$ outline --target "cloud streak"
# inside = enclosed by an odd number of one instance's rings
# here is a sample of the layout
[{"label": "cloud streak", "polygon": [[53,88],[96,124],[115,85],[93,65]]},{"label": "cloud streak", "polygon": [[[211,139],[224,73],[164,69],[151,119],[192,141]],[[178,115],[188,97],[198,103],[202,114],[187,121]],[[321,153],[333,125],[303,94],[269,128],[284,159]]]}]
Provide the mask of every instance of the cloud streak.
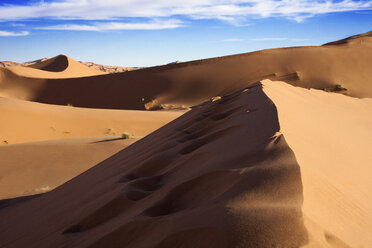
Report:
[{"label": "cloud streak", "polygon": [[20,36],[26,36],[30,34],[28,31],[15,32],[3,31],[0,30],[0,37],[5,37]]},{"label": "cloud streak", "polygon": [[[125,18],[143,18],[147,20],[160,19],[167,21],[175,19],[189,19],[193,20],[202,19],[211,19],[224,21],[236,25],[244,25],[255,19],[272,17],[285,18],[300,22],[317,15],[330,13],[343,12],[372,10],[372,0],[366,0],[362,1],[356,0],[187,0],[104,0],[55,0],[50,2],[41,1],[36,3],[32,0],[30,4],[18,5],[0,5],[0,21],[17,21],[42,18],[56,20],[60,20],[63,24],[45,28],[49,29],[97,31],[108,30],[133,29],[152,29],[173,28],[183,26],[179,24],[143,23],[120,23]],[[105,21],[110,23],[104,24],[94,23],[86,25],[74,24],[66,24],[65,20],[80,20]]]},{"label": "cloud streak", "polygon": [[70,24],[57,25],[37,28],[37,29],[52,30],[61,30],[84,31],[102,31],[125,30],[151,30],[170,29],[177,28],[182,26],[182,22],[178,20],[173,19],[169,20],[161,21],[156,21],[141,23],[140,22],[134,23],[115,22],[93,23],[88,25]]}]

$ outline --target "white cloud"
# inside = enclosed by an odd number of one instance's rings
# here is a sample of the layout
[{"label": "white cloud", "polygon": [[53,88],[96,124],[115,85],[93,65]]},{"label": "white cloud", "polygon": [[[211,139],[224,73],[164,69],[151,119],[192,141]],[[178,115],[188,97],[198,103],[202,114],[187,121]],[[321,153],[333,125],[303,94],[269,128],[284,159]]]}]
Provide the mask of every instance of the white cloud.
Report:
[{"label": "white cloud", "polygon": [[37,29],[54,30],[62,30],[85,31],[99,31],[122,30],[152,30],[169,29],[176,28],[182,26],[182,22],[178,20],[172,19],[170,20],[160,21],[156,21],[141,23],[133,23],[115,22],[111,22],[95,23],[87,25],[71,24],[55,25],[53,26],[41,27]]},{"label": "white cloud", "polygon": [[281,41],[288,40],[288,38],[284,37],[270,37],[266,38],[255,38],[251,40],[258,41]]},{"label": "white cloud", "polygon": [[237,38],[231,38],[229,39],[225,39],[221,41],[223,42],[238,42],[243,41],[243,39]]},{"label": "white cloud", "polygon": [[225,21],[235,24],[241,24],[247,22],[251,19],[260,18],[277,17],[288,18],[300,22],[317,15],[329,13],[355,11],[372,10],[372,0],[366,0],[362,1],[356,0],[186,0],[104,0],[55,0],[51,2],[41,1],[37,3],[31,0],[31,4],[23,5],[6,5],[0,6],[0,21],[6,21],[30,19],[35,18],[48,18],[64,20],[112,20],[120,18],[179,18],[181,17],[195,19],[216,19]]},{"label": "white cloud", "polygon": [[30,34],[28,31],[14,32],[4,31],[0,31],[0,37],[4,37],[19,36],[26,36]]}]

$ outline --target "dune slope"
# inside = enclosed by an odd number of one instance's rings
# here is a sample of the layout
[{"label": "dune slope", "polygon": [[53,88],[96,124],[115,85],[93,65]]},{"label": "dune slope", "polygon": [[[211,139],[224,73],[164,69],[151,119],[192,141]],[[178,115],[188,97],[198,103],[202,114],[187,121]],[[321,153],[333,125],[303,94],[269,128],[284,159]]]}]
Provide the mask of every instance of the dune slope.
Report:
[{"label": "dune slope", "polygon": [[6,98],[0,98],[0,111],[3,117],[0,123],[0,139],[1,145],[48,140],[85,137],[110,136],[120,136],[124,131],[136,136],[142,136],[146,135],[181,115],[183,111],[160,111],[162,112],[146,111],[116,110],[88,109],[66,106],[50,105],[19,100]]},{"label": "dune slope", "polygon": [[298,247],[307,243],[308,239],[301,212],[303,198],[300,168],[292,151],[281,134],[275,105],[263,92],[259,83],[216,101],[207,102],[196,107],[191,111],[56,189],[41,196],[0,211],[0,246],[7,247],[170,247]]},{"label": "dune slope", "polygon": [[326,93],[322,91],[301,89],[281,82],[264,81],[264,91],[274,102],[277,108],[282,132],[291,148],[294,152],[301,169],[304,197],[303,212],[307,226],[311,232],[313,242],[311,247],[328,247],[327,242],[336,243],[335,247],[347,247],[337,245],[337,241],[341,240],[352,247],[372,247],[372,185],[370,177],[372,170],[371,164],[372,158],[371,148],[372,144],[372,99],[357,99],[337,94]]},{"label": "dune slope", "polygon": [[365,34],[353,38],[351,42],[345,43],[341,42],[319,47],[299,47],[272,49],[250,53],[168,65],[137,70],[128,72],[75,79],[55,79],[39,78],[16,80],[4,74],[0,80],[0,89],[2,94],[6,96],[41,102],[66,105],[64,104],[71,103],[75,106],[99,108],[142,109],[154,107],[160,104],[194,105],[217,95],[223,95],[242,88],[251,83],[267,78],[287,82],[293,85],[308,88],[324,89],[328,91],[335,91],[357,97],[372,97],[372,85],[369,81],[372,77],[372,72],[367,65],[372,63],[372,36]]},{"label": "dune slope", "polygon": [[0,151],[1,162],[0,171],[0,199],[11,198],[42,193],[49,191],[78,175],[138,140],[138,138],[125,139],[121,139],[110,137],[80,138],[27,143],[13,145],[1,146]]}]

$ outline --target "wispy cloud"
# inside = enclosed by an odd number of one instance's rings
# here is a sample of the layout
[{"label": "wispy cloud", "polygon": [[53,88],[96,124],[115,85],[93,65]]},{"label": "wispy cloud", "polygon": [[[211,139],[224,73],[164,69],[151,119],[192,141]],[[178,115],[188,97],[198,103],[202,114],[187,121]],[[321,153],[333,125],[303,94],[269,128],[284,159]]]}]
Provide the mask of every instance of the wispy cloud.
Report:
[{"label": "wispy cloud", "polygon": [[269,37],[265,38],[257,38],[251,39],[254,41],[281,41],[288,40],[288,38],[284,37]]},{"label": "wispy cloud", "polygon": [[0,30],[0,37],[4,37],[19,36],[26,36],[30,34],[28,31],[15,32],[3,31]]},{"label": "wispy cloud", "polygon": [[225,39],[221,41],[223,42],[238,42],[243,41],[243,39],[237,38],[231,38],[229,39]]},{"label": "wispy cloud", "polygon": [[94,23],[88,25],[70,24],[58,25],[41,27],[37,29],[54,30],[62,30],[85,31],[99,31],[122,30],[150,30],[171,29],[183,26],[182,25],[182,22],[175,19],[160,21],[155,21],[140,23],[141,22],[135,23],[114,22]]},{"label": "wispy cloud", "polygon": [[25,27],[26,25],[22,23],[12,23],[11,26],[16,27]]},{"label": "wispy cloud", "polygon": [[17,5],[4,5],[0,6],[0,21],[22,20],[36,18],[47,18],[65,20],[112,20],[120,18],[168,18],[181,17],[195,19],[216,19],[225,21],[235,24],[240,24],[256,18],[262,18],[277,17],[288,18],[300,22],[317,15],[329,13],[342,12],[372,10],[372,0],[366,0],[362,1],[358,0],[187,0],[115,0],[55,0],[46,2],[42,1],[36,3],[31,0],[29,4]]}]

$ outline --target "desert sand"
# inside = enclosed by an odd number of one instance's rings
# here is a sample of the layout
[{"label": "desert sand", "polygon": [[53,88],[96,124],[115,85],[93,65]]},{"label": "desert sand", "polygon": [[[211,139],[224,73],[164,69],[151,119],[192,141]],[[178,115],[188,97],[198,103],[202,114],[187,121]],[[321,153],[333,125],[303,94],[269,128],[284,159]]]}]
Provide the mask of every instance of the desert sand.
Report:
[{"label": "desert sand", "polygon": [[[0,134],[16,144],[0,146],[0,155],[5,158],[4,170],[6,192],[12,192],[9,197],[28,196],[0,201],[0,247],[14,248],[19,247],[131,247],[182,248],[205,247],[280,247],[327,248],[372,247],[372,187],[370,179],[372,155],[369,150],[372,145],[372,89],[371,85],[372,39],[370,32],[317,47],[302,47],[273,49],[238,55],[168,65],[120,73],[73,78],[37,77],[33,78],[6,70],[0,70],[0,106],[9,119],[2,126],[19,131]],[[117,132],[133,132],[139,139],[118,139],[103,131],[111,128]],[[20,129],[23,118],[28,121],[36,135],[30,135]],[[39,195],[31,195],[43,192],[48,185],[58,188]],[[193,106],[190,111],[168,110]],[[65,136],[59,131],[67,129],[70,136]],[[34,70],[40,71],[42,62]],[[50,125],[56,129],[54,137]],[[76,107],[62,106],[70,103]]]},{"label": "desert sand", "polygon": [[110,136],[120,136],[125,132],[135,136],[144,136],[159,128],[165,124],[181,115],[185,111],[163,111],[159,112],[149,111],[94,109],[79,108],[71,106],[62,106],[38,103],[8,98],[0,98],[0,111],[4,117],[0,123],[0,137],[1,145],[28,142],[51,140],[58,139],[72,138]]},{"label": "desert sand", "polygon": [[[162,111],[158,113],[151,111],[117,110],[101,109],[87,109],[70,106],[63,106],[44,104],[4,97],[0,97],[0,110],[2,117],[0,124],[0,156],[2,161],[0,183],[0,199],[10,198],[34,194],[48,191],[78,175],[99,162],[107,158],[142,137],[148,134],[181,115],[185,111]],[[56,64],[56,59],[44,60],[31,72],[36,71],[35,76],[46,75],[42,70]],[[80,72],[84,75],[85,71],[80,71],[81,65],[69,58],[69,71]],[[70,76],[68,71],[49,72],[64,77]],[[124,132],[131,136],[131,140],[121,140],[121,136]],[[20,67],[21,72],[27,67]]]},{"label": "desert sand", "polygon": [[95,137],[53,140],[40,142],[33,142],[10,145],[0,147],[0,155],[2,163],[0,169],[0,199],[6,199],[42,193],[49,191],[78,175],[138,140],[141,137],[132,137],[129,139],[122,139],[115,136],[104,136],[102,137]]},{"label": "desert sand", "polygon": [[302,208],[306,223],[310,230],[324,229],[324,233],[315,233],[315,240],[318,245],[313,247],[325,246],[325,241],[336,242],[340,238],[352,247],[372,247],[372,183],[370,177],[372,170],[371,166],[372,158],[371,149],[372,145],[372,98],[358,99],[337,94],[314,90],[308,90],[291,86],[282,82],[276,82],[264,81],[264,91],[277,106],[281,131],[293,151],[300,166],[303,186],[304,203]]}]

